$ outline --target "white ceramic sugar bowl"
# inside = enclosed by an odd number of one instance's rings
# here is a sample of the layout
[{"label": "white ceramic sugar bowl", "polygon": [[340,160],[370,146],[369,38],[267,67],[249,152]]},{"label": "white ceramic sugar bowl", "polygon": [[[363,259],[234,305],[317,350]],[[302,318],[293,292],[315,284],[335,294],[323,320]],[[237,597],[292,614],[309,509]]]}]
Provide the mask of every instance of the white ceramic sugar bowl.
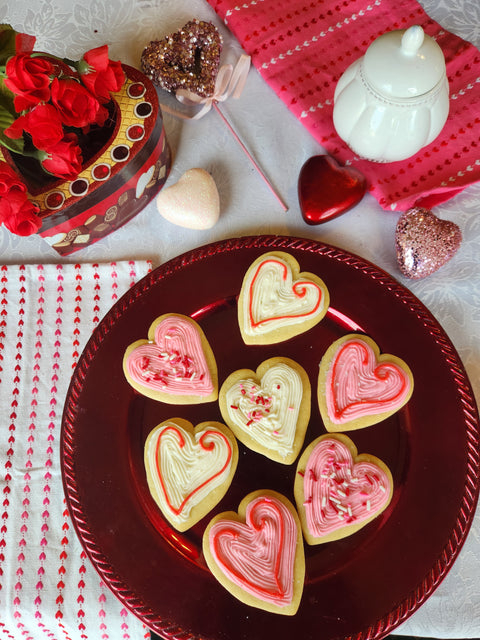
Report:
[{"label": "white ceramic sugar bowl", "polygon": [[449,113],[449,89],[443,52],[437,43],[416,25],[404,30],[390,31],[376,39],[367,50],[364,56],[352,64],[343,74],[337,84],[334,97],[333,122],[338,134],[356,154],[366,159],[378,162],[392,162],[406,159],[417,153],[423,147],[431,143],[441,132]]}]

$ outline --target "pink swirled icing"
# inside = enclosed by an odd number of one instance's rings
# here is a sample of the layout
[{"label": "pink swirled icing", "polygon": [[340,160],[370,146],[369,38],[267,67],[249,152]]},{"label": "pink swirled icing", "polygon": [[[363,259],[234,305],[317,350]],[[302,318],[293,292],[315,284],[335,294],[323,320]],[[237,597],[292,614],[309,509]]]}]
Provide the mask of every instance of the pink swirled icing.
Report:
[{"label": "pink swirled icing", "polygon": [[304,504],[306,520],[309,532],[315,537],[321,537],[348,525],[355,525],[371,518],[383,510],[390,500],[391,492],[391,479],[382,468],[372,462],[366,461],[354,462],[350,449],[347,445],[335,438],[326,438],[320,440],[310,454],[304,473],[303,483],[305,500]]},{"label": "pink swirled icing", "polygon": [[247,505],[245,524],[234,520],[218,520],[211,528],[209,534],[209,545],[213,558],[228,579],[248,593],[264,601],[281,607],[289,605],[293,598],[294,570],[298,530],[296,522],[288,508],[279,500],[273,497],[259,496]]},{"label": "pink swirled icing", "polygon": [[363,340],[353,338],[341,344],[335,354],[327,375],[326,386],[326,401],[329,418],[332,422],[340,424],[369,415],[395,410],[402,406],[408,397],[411,390],[411,381],[405,371],[395,362],[383,361],[378,363],[374,352],[371,346]]},{"label": "pink swirled icing", "polygon": [[175,315],[165,317],[155,328],[154,342],[146,342],[135,347],[129,355],[126,361],[126,370],[131,379],[137,383],[150,389],[174,395],[188,395],[209,396],[215,388],[202,345],[200,334],[195,324],[187,318]]}]

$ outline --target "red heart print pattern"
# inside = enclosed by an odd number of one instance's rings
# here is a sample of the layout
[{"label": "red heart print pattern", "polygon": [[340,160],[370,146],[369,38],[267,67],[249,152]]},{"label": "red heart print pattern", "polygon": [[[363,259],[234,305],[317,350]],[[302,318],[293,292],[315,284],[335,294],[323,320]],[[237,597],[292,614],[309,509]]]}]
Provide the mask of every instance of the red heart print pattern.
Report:
[{"label": "red heart print pattern", "polygon": [[265,497],[260,495],[247,505],[245,523],[236,520],[220,519],[215,522],[209,531],[209,542],[211,551],[217,565],[228,579],[245,591],[260,599],[282,606],[290,604],[293,598],[294,567],[298,530],[297,523],[287,507],[279,500],[271,496]]}]

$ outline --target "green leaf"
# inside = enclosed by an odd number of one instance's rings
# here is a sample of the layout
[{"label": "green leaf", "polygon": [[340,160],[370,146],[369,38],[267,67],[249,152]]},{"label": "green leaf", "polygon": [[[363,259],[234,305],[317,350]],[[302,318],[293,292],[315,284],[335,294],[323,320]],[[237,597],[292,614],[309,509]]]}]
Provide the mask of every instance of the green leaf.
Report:
[{"label": "green leaf", "polygon": [[0,24],[0,64],[5,65],[9,57],[15,55],[16,51],[16,39],[17,33],[10,25],[6,24]]},{"label": "green leaf", "polygon": [[24,142],[23,138],[15,139],[10,138],[4,134],[4,130],[10,126],[16,118],[10,111],[1,104],[0,105],[0,144],[11,151],[22,154],[24,150]]},{"label": "green leaf", "polygon": [[16,112],[14,106],[14,102],[15,94],[6,87],[2,81],[0,76],[0,106],[8,110],[11,114],[15,116]]},{"label": "green leaf", "polygon": [[23,155],[24,149],[24,142],[23,138],[17,139],[11,139],[4,135],[3,130],[0,134],[0,145],[8,149],[9,151]]}]

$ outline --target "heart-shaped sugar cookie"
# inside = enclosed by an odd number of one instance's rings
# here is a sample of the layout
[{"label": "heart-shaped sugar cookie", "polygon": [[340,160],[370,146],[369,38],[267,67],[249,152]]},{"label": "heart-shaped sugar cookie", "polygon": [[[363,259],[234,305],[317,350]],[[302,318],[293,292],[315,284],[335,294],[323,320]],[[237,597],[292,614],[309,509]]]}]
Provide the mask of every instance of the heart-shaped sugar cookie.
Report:
[{"label": "heart-shaped sugar cookie", "polygon": [[300,273],[298,262],[289,254],[278,250],[264,254],[255,260],[247,271],[243,280],[238,302],[238,322],[243,339],[246,344],[272,344],[286,340],[312,328],[325,316],[329,305],[329,294],[325,283],[313,273]]},{"label": "heart-shaped sugar cookie", "polygon": [[194,168],[185,172],[176,183],[163,189],[158,195],[156,201],[157,208],[161,216],[172,223],[185,228],[203,230],[213,227],[219,219],[220,211],[220,205],[219,194],[213,177],[205,170],[198,168]]},{"label": "heart-shaped sugar cookie", "polygon": [[326,222],[346,212],[356,205],[364,196],[366,189],[366,179],[360,172],[352,167],[343,167],[332,157],[325,154],[312,157],[306,161],[300,172],[298,184],[298,195],[301,212],[305,222],[311,225],[315,225]]},{"label": "heart-shaped sugar cookie", "polygon": [[326,352],[321,361],[318,382],[318,400],[320,410],[326,429],[331,432],[351,430],[373,425],[385,419],[397,411],[408,402],[413,391],[413,376],[407,364],[398,357],[388,354],[380,354],[378,346],[370,337],[358,334],[348,334],[333,343]]},{"label": "heart-shaped sugar cookie", "polygon": [[460,247],[462,239],[462,234],[459,227],[453,222],[440,219],[429,210],[422,208],[412,208],[401,215],[398,221],[395,234],[395,242],[398,266],[403,275],[412,279],[419,279],[427,276],[435,272],[452,258]]},{"label": "heart-shaped sugar cookie", "polygon": [[297,611],[303,589],[305,569],[304,551],[299,520],[294,507],[284,496],[272,491],[258,491],[246,496],[240,505],[238,513],[226,512],[214,517],[207,527],[203,537],[203,549],[205,558],[210,569],[223,586],[239,599],[249,605],[285,615],[292,615]]},{"label": "heart-shaped sugar cookie", "polygon": [[156,427],[147,438],[144,449],[144,461],[150,492],[167,520],[179,531],[185,531],[201,519],[219,502],[226,492],[232,480],[238,461],[238,449],[235,438],[225,426],[217,422],[203,422],[195,428],[188,422],[179,418],[164,421]]},{"label": "heart-shaped sugar cookie", "polygon": [[261,363],[256,372],[246,369],[234,371],[224,382],[219,393],[220,409],[224,420],[239,440],[249,448],[260,453],[273,460],[285,464],[292,464],[297,457],[302,446],[310,415],[311,390],[308,376],[304,369],[294,361],[287,358],[274,357]]},{"label": "heart-shaped sugar cookie", "polygon": [[204,332],[196,322],[187,316],[172,313],[162,315],[153,322],[148,333],[148,340],[140,339],[128,346],[123,357],[123,369],[128,382],[141,394],[169,404],[188,404],[215,401],[218,396],[218,376],[215,358]]},{"label": "heart-shaped sugar cookie", "polygon": [[173,92],[179,89],[184,89],[202,97],[209,97],[214,93],[216,77],[218,73],[222,43],[222,39],[218,31],[213,23],[196,20],[192,20],[185,24],[183,28],[161,40],[150,42],[142,53],[141,62],[143,72],[156,84],[168,91]]},{"label": "heart-shaped sugar cookie", "polygon": [[342,434],[331,435],[327,434],[316,439],[306,449],[299,460],[294,488],[295,498],[305,538],[310,545],[326,542],[351,535],[382,513],[390,503],[393,493],[393,482],[391,473],[384,463],[376,457],[367,454],[357,455],[356,447],[348,437]]}]

